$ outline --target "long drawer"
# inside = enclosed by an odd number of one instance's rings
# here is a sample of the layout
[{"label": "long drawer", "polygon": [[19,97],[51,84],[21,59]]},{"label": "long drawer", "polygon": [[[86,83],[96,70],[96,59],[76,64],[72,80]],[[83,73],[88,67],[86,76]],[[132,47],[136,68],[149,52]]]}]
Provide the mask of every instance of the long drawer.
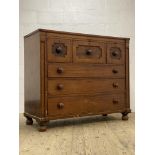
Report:
[{"label": "long drawer", "polygon": [[55,116],[57,115],[62,116],[73,115],[78,116],[76,115],[91,114],[91,113],[93,114],[101,112],[106,113],[115,111],[123,109],[123,108],[125,104],[125,98],[124,94],[114,94],[112,95],[102,95],[88,96],[84,96],[64,97],[58,98],[60,97],[54,97],[48,98],[48,115]]},{"label": "long drawer", "polygon": [[62,95],[69,94],[67,95],[76,94],[80,94],[87,93],[85,94],[103,93],[108,92],[112,93],[115,92],[124,91],[125,89],[125,80],[123,79],[103,79],[97,78],[99,79],[91,78],[88,79],[84,78],[50,78],[52,79],[48,80],[48,95],[51,96],[58,95]]},{"label": "long drawer", "polygon": [[107,78],[109,77],[114,78],[125,77],[125,66],[123,65],[112,65],[94,64],[84,64],[86,65],[80,64],[82,65],[76,64],[71,64],[57,63],[53,63],[48,65],[48,77],[103,77]]}]

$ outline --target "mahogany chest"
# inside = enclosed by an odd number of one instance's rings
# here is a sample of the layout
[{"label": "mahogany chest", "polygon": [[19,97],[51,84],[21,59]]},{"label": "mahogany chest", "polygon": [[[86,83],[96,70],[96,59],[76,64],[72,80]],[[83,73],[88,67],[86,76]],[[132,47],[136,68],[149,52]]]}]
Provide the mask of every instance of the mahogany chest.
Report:
[{"label": "mahogany chest", "polygon": [[129,38],[123,38],[92,35],[76,33],[54,31],[50,30],[39,29],[24,37],[24,100],[25,108],[24,115],[26,118],[26,124],[30,125],[34,124],[32,119],[36,119],[39,125],[39,131],[45,131],[48,124],[49,120],[64,118],[85,116],[88,115],[96,115],[101,114],[104,116],[111,113],[122,113],[122,119],[127,121],[128,117],[127,115],[130,111],[129,92]]}]

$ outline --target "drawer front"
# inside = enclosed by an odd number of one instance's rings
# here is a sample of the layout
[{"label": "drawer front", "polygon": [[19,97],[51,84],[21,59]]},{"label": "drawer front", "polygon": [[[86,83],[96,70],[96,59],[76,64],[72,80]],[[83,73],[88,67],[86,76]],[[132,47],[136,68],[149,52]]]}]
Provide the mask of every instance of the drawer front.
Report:
[{"label": "drawer front", "polygon": [[75,62],[79,62],[96,63],[106,63],[106,62],[105,45],[102,43],[87,41],[74,41],[73,44],[73,61]]},{"label": "drawer front", "polygon": [[86,65],[70,64],[70,65],[68,64],[58,63],[48,64],[48,77],[104,77],[108,78],[109,77],[116,78],[120,77],[124,78],[125,76],[125,66],[121,65],[114,66],[110,65],[94,64],[84,64]]},{"label": "drawer front", "polygon": [[111,44],[113,43],[107,45],[107,63],[110,64],[124,64],[125,62],[125,44]]},{"label": "drawer front", "polygon": [[49,62],[72,62],[72,47],[71,40],[67,39],[55,38],[50,38],[50,36],[47,40],[47,57]]},{"label": "drawer front", "polygon": [[48,115],[63,116],[65,116],[76,115],[74,116],[88,114],[93,114],[101,112],[106,113],[115,112],[115,111],[123,109],[125,106],[125,99],[124,94],[115,94],[111,95],[101,95],[89,96],[85,96],[63,97],[59,98],[59,97],[48,98]]},{"label": "drawer front", "polygon": [[79,79],[73,78],[62,78],[64,79],[58,78],[53,78],[49,80],[48,81],[48,95],[50,96],[57,95],[61,95],[70,94],[68,95],[75,94],[84,94],[82,93],[88,94],[86,93],[91,94],[98,93],[113,92],[124,91],[125,87],[125,80],[123,79],[87,79],[77,78]]}]

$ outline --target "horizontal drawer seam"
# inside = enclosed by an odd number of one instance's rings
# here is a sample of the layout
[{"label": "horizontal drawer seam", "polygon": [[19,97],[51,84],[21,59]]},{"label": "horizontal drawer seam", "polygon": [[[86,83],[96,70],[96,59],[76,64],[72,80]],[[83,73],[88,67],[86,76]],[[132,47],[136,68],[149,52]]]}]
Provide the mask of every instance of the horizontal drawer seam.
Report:
[{"label": "horizontal drawer seam", "polygon": [[111,92],[97,93],[91,93],[93,94],[89,93],[83,93],[79,94],[81,93],[77,94],[79,93],[70,94],[66,94],[60,95],[61,94],[57,95],[52,95],[48,94],[48,98],[55,97],[61,97],[59,96],[63,97],[67,97],[72,96],[70,97],[76,96],[74,97],[79,96],[92,96],[105,95],[112,95],[121,94],[125,94],[126,92],[126,90],[122,91]]},{"label": "horizontal drawer seam", "polygon": [[58,64],[62,64],[60,63],[64,64],[68,63],[66,64],[75,64],[79,66],[83,66],[81,65],[86,66],[86,65],[89,66],[93,65],[96,66],[94,65],[99,66],[104,66],[102,67],[107,66],[115,66],[113,67],[118,66],[125,66],[125,62],[124,64],[113,64],[99,63],[89,63],[83,62],[83,63],[69,62],[48,62],[47,60],[47,65]]},{"label": "horizontal drawer seam", "polygon": [[104,77],[106,78],[102,77],[48,77],[46,78],[50,80],[51,79],[60,79],[58,78],[65,79],[108,79],[106,80],[115,79],[124,79],[125,81],[125,76],[123,77]]}]

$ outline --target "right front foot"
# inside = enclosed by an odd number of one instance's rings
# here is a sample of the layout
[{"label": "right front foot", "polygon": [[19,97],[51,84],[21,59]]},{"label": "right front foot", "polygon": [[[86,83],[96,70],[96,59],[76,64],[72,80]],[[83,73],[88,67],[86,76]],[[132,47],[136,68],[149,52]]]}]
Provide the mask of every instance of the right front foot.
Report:
[{"label": "right front foot", "polygon": [[39,128],[38,126],[38,131],[43,132],[47,130],[47,128],[49,121],[40,121],[39,123],[38,121]]},{"label": "right front foot", "polygon": [[107,116],[107,114],[102,114],[102,116]]}]

